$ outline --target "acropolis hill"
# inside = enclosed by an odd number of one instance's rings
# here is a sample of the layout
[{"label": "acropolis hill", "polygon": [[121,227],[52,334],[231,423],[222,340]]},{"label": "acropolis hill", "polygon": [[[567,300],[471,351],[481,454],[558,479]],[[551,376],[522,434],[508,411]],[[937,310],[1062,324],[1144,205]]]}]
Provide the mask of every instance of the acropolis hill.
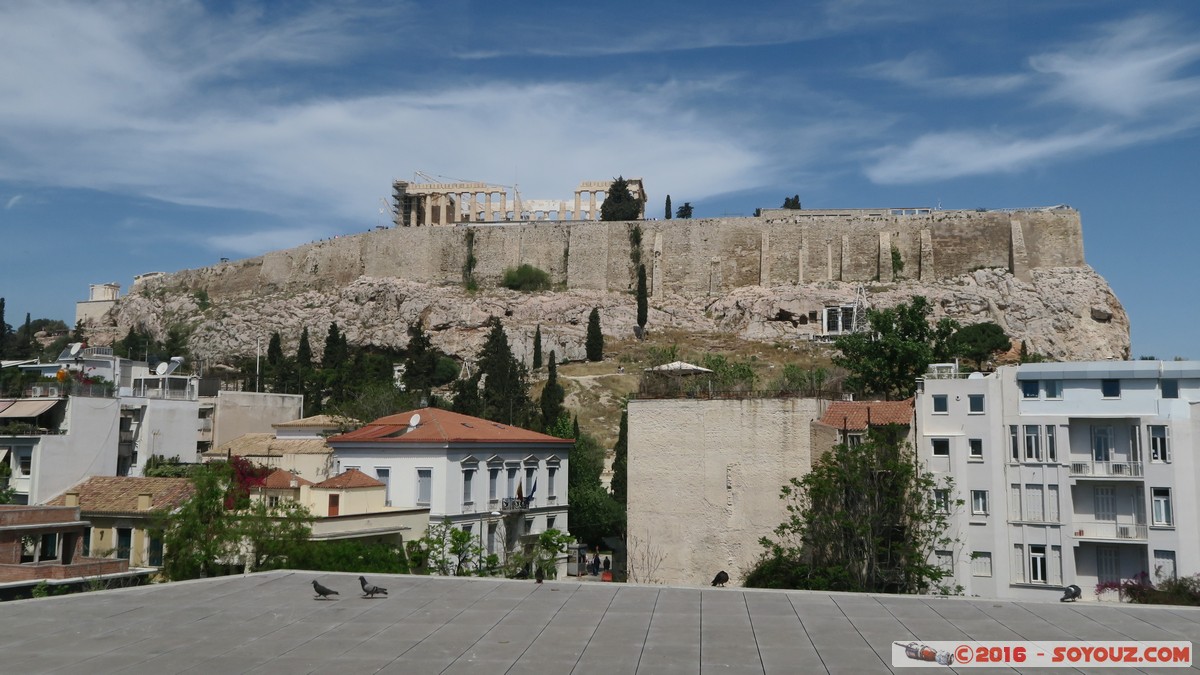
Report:
[{"label": "acropolis hill", "polygon": [[[305,325],[318,343],[333,320],[353,342],[403,346],[409,322],[421,320],[441,349],[470,359],[482,336],[479,326],[492,314],[503,318],[518,356],[529,352],[535,325],[541,323],[545,347],[573,360],[582,357],[584,325],[592,307],[601,307],[605,334],[628,338],[635,324],[636,260],[646,265],[651,295],[649,328],[732,332],[751,340],[805,339],[826,334],[825,308],[852,303],[861,287],[870,306],[890,306],[918,294],[932,299],[938,314],[966,323],[993,320],[1032,350],[1060,359],[1128,358],[1128,317],[1104,280],[1084,263],[1081,215],[1067,207],[982,211],[949,211],[926,209],[764,210],[761,216],[619,222],[545,221],[388,228],[308,244],[258,257],[169,274],[143,275],[110,315],[120,332],[135,324],[160,332],[173,322],[192,326],[191,349],[209,357],[254,353],[257,336],[279,331],[291,349]],[[530,263],[548,273],[559,291],[524,294],[497,287],[506,269]],[[478,292],[467,292],[463,284],[469,258]],[[201,290],[212,306],[202,312],[196,296]]]}]

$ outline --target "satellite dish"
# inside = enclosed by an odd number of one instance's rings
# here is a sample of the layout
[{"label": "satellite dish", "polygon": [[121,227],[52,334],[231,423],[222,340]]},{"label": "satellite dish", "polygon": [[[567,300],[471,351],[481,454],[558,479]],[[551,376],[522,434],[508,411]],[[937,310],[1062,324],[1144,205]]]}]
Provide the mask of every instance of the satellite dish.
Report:
[{"label": "satellite dish", "polygon": [[408,425],[410,429],[415,428],[418,426],[421,420],[421,417],[419,413],[414,413],[410,419]]},{"label": "satellite dish", "polygon": [[77,342],[75,343],[71,343],[70,348],[70,356],[75,356],[81,351],[82,347],[82,342]]},{"label": "satellite dish", "polygon": [[167,374],[170,365],[166,362],[160,362],[155,369],[156,374],[161,376]]}]

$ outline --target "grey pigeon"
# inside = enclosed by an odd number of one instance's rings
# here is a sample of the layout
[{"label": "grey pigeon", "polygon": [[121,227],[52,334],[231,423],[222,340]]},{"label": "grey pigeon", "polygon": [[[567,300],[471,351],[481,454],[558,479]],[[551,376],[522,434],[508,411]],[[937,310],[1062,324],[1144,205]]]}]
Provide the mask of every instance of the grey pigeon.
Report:
[{"label": "grey pigeon", "polygon": [[720,571],[714,578],[711,585],[714,586],[719,586],[723,587],[729,580],[729,575],[724,571]]},{"label": "grey pigeon", "polygon": [[313,587],[316,594],[317,594],[314,599],[324,599],[331,595],[340,595],[337,591],[328,588],[320,584],[317,580],[313,580]]},{"label": "grey pigeon", "polygon": [[1073,602],[1081,597],[1082,593],[1082,589],[1076,585],[1073,584],[1068,586],[1064,589],[1064,595],[1060,600],[1060,602]]},{"label": "grey pigeon", "polygon": [[371,598],[378,594],[387,595],[387,589],[373,585],[367,583],[366,578],[360,575],[359,579],[364,593],[364,597]]},{"label": "grey pigeon", "polygon": [[540,584],[543,583],[545,576],[543,569],[541,567],[537,567],[535,574],[536,583]]}]

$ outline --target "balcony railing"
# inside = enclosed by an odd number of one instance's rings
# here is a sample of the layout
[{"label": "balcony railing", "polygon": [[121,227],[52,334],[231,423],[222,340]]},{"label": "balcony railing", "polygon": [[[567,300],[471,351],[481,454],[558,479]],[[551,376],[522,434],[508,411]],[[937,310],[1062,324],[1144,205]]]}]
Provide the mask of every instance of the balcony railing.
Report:
[{"label": "balcony railing", "polygon": [[1070,466],[1070,474],[1076,476],[1087,476],[1125,478],[1138,478],[1143,476],[1144,466],[1142,462],[1132,461],[1096,461],[1086,460],[1084,461],[1071,461]]},{"label": "balcony railing", "polygon": [[533,501],[533,497],[526,497],[520,498],[513,497],[501,499],[500,511],[503,513],[511,513],[525,511],[531,507]]},{"label": "balcony railing", "polygon": [[1088,522],[1073,522],[1073,533],[1076,538],[1089,539],[1121,540],[1144,541],[1148,538],[1148,528],[1146,524],[1131,523],[1127,524],[1110,521]]}]

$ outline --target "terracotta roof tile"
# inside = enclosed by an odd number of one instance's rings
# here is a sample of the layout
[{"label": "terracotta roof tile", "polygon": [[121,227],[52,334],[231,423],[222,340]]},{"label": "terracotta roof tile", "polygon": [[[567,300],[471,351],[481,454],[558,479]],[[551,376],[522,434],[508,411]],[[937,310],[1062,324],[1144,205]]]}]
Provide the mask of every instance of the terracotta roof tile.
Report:
[{"label": "terracotta roof tile", "polygon": [[344,472],[315,485],[316,488],[348,489],[361,488],[383,487],[385,484],[369,476],[357,469],[352,468]]},{"label": "terracotta roof tile", "polygon": [[78,492],[80,510],[84,513],[138,513],[138,498],[140,494],[151,493],[151,511],[170,510],[176,508],[193,494],[195,488],[189,478],[147,477],[126,477],[96,476],[88,479],[74,486],[47,503],[46,505],[65,506],[67,492]]},{"label": "terracotta roof tile", "polygon": [[264,480],[263,487],[267,489],[288,489],[297,488],[302,485],[306,485],[310,486],[314,483],[303,478],[284,469],[277,469],[267,476]]},{"label": "terracotta roof tile", "polygon": [[820,420],[822,424],[840,429],[844,428],[851,431],[866,431],[869,419],[871,426],[890,424],[911,425],[913,417],[913,398],[900,401],[838,401],[832,402]]},{"label": "terracotta roof tile", "polygon": [[[574,444],[572,439],[563,439],[516,427],[436,408],[424,408],[417,410],[391,415],[375,420],[354,431],[328,438],[330,444],[358,442],[401,443],[439,443],[462,442],[499,443],[551,443],[567,445]],[[421,415],[419,424],[410,430],[409,423],[415,413]]]}]

